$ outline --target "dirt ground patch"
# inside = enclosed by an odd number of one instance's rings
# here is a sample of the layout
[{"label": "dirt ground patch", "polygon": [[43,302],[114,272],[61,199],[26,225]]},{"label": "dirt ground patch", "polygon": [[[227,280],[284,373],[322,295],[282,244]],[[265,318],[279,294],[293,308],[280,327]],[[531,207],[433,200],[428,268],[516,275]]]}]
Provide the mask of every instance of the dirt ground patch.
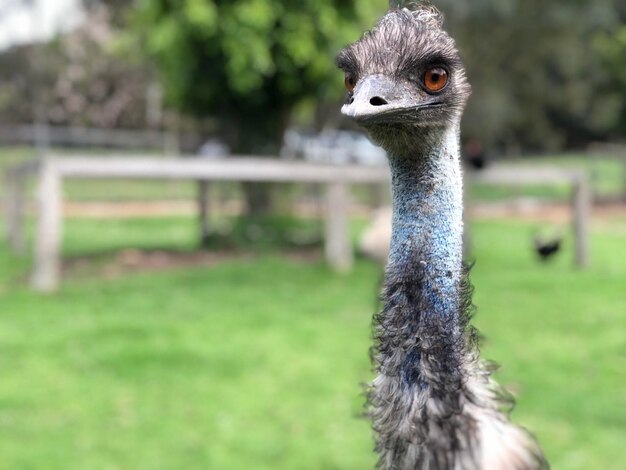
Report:
[{"label": "dirt ground patch", "polygon": [[[114,279],[130,273],[165,271],[175,268],[194,267],[208,267],[215,266],[227,261],[236,260],[253,260],[260,254],[249,251],[224,250],[216,251],[203,250],[191,251],[126,249],[115,253],[72,257],[64,259],[62,269],[64,278],[99,278]],[[321,250],[310,248],[283,250],[280,256],[299,262],[315,262],[321,259]]]},{"label": "dirt ground patch", "polygon": [[[192,201],[135,201],[133,202],[65,202],[64,207],[64,215],[69,217],[86,218],[127,218],[196,215],[198,206]],[[532,220],[558,222],[566,222],[572,218],[572,205],[565,203],[557,203],[545,202],[529,198],[509,201],[501,203],[474,203],[469,205],[468,209],[471,216],[479,218],[520,218],[526,220]],[[620,203],[594,205],[591,216],[594,220],[599,219],[626,218],[626,204]],[[238,215],[242,209],[240,202],[234,201],[222,205],[215,211],[222,215]],[[296,206],[293,211],[299,215],[317,215],[317,208],[307,203]],[[352,210],[355,215],[368,215],[372,213],[372,209],[364,205],[354,204]]]},{"label": "dirt ground patch", "polygon": [[[502,203],[476,204],[471,204],[469,207],[470,216],[482,219],[493,219],[504,218],[544,222],[565,223],[573,219],[573,209],[570,204],[562,203],[552,203],[542,202],[531,199],[521,199]],[[600,205],[594,205],[591,211],[591,216],[594,221],[621,218],[626,219],[626,204],[604,204]]]},{"label": "dirt ground patch", "polygon": [[125,201],[121,202],[65,202],[63,206],[63,214],[68,217],[87,218],[122,218],[155,217],[173,215],[193,215],[197,213],[197,205],[192,201]]}]

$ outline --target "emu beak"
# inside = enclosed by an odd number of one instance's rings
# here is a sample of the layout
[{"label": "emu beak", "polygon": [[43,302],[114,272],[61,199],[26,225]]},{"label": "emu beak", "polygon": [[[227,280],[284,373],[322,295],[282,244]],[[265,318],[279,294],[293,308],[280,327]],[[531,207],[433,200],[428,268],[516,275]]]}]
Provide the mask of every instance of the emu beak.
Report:
[{"label": "emu beak", "polygon": [[410,98],[415,95],[406,86],[384,75],[379,74],[366,76],[359,80],[349,101],[342,106],[341,113],[363,123],[379,121],[383,122],[388,121],[390,117],[399,115],[404,110],[417,108],[416,103]]}]

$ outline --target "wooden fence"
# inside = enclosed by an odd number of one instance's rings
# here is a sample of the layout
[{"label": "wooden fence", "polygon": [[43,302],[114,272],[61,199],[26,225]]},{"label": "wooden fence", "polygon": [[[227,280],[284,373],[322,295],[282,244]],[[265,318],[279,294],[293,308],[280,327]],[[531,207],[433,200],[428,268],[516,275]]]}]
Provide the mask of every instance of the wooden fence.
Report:
[{"label": "wooden fence", "polygon": [[[208,181],[233,181],[298,183],[316,183],[326,185],[326,203],[325,256],[331,266],[340,271],[351,269],[353,253],[349,235],[349,186],[356,184],[375,184],[388,185],[389,177],[387,168],[352,165],[326,165],[252,157],[234,157],[220,160],[110,157],[102,158],[90,157],[52,157],[11,168],[5,175],[5,210],[7,238],[14,250],[23,252],[26,248],[24,233],[26,182],[29,177],[35,175],[37,179],[37,224],[35,244],[35,264],[32,279],[32,287],[40,291],[53,291],[58,287],[60,280],[60,263],[62,232],[63,181],[67,179],[170,179],[198,181],[203,194],[202,185]],[[575,259],[578,266],[585,267],[589,260],[588,222],[591,198],[588,180],[583,172],[553,168],[526,168],[516,169],[495,166],[470,176],[470,181],[494,185],[569,184],[573,190],[572,206],[574,215]],[[206,207],[201,196],[199,208],[202,224],[206,223]]]},{"label": "wooden fence", "polygon": [[[349,193],[348,186],[355,184],[388,184],[389,175],[385,168],[350,165],[324,165],[250,157],[234,157],[222,160],[191,159],[119,158],[111,157],[102,158],[90,157],[50,157],[38,162],[11,169],[6,175],[5,206],[7,221],[7,238],[15,250],[24,250],[24,218],[26,178],[34,173],[37,178],[37,224],[35,244],[35,263],[31,286],[40,291],[53,291],[58,287],[60,280],[60,256],[61,252],[63,181],[70,178],[91,179],[171,179],[199,181],[225,181],[321,183],[327,185],[326,202],[325,254],[328,263],[337,270],[345,271],[351,268],[353,252],[350,242],[348,220]],[[207,213],[201,202],[200,213]]]}]

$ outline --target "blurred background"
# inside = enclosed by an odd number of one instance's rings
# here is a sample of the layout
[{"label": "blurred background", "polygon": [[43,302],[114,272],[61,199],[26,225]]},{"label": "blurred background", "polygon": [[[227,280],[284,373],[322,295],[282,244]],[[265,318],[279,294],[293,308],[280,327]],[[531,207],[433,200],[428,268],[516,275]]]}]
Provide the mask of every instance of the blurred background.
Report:
[{"label": "blurred background", "polygon": [[[343,74],[334,67],[335,53],[369,29],[388,7],[385,0],[134,0],[0,0],[0,159],[4,241],[0,253],[0,468],[65,469],[373,469],[375,458],[361,385],[372,378],[367,351],[389,237],[389,192],[385,154],[338,113],[344,98]],[[472,2],[436,1],[463,55],[473,92],[464,116],[462,140],[467,192],[467,257],[476,261],[472,274],[483,355],[503,365],[496,378],[518,399],[513,418],[535,432],[555,469],[623,469],[626,465],[626,292],[626,3],[621,0],[476,0]],[[237,175],[268,167],[286,176],[279,182],[255,182]],[[189,167],[221,169],[222,178],[194,177]],[[331,164],[353,180],[313,176]],[[78,162],[84,170],[59,176],[64,162]]]}]

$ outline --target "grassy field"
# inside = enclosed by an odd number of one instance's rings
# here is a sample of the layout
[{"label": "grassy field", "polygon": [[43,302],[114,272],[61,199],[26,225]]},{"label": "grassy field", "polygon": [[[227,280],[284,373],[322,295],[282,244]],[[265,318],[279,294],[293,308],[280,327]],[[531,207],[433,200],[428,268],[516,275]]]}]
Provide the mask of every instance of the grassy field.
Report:
[{"label": "grassy field", "polygon": [[[31,294],[24,285],[29,260],[16,258],[2,250],[0,260],[0,469],[218,469],[366,469],[374,466],[369,425],[361,416],[363,400],[359,384],[371,379],[367,353],[370,342],[370,325],[380,273],[376,265],[361,259],[349,275],[332,274],[320,261],[295,261],[267,252],[210,266],[126,275],[113,279],[101,280],[97,274],[71,275],[58,294],[46,296]],[[571,268],[570,239],[554,264],[538,265],[529,247],[533,226],[518,222],[478,222],[474,225],[476,302],[479,307],[475,321],[485,336],[484,355],[503,365],[497,377],[518,396],[514,419],[532,429],[541,441],[555,469],[623,469],[626,461],[626,395],[624,371],[626,367],[626,219],[594,225],[592,267],[584,273]],[[65,256],[112,252],[126,246],[193,250],[195,225],[191,218],[130,220],[69,220],[65,236]]]}]

